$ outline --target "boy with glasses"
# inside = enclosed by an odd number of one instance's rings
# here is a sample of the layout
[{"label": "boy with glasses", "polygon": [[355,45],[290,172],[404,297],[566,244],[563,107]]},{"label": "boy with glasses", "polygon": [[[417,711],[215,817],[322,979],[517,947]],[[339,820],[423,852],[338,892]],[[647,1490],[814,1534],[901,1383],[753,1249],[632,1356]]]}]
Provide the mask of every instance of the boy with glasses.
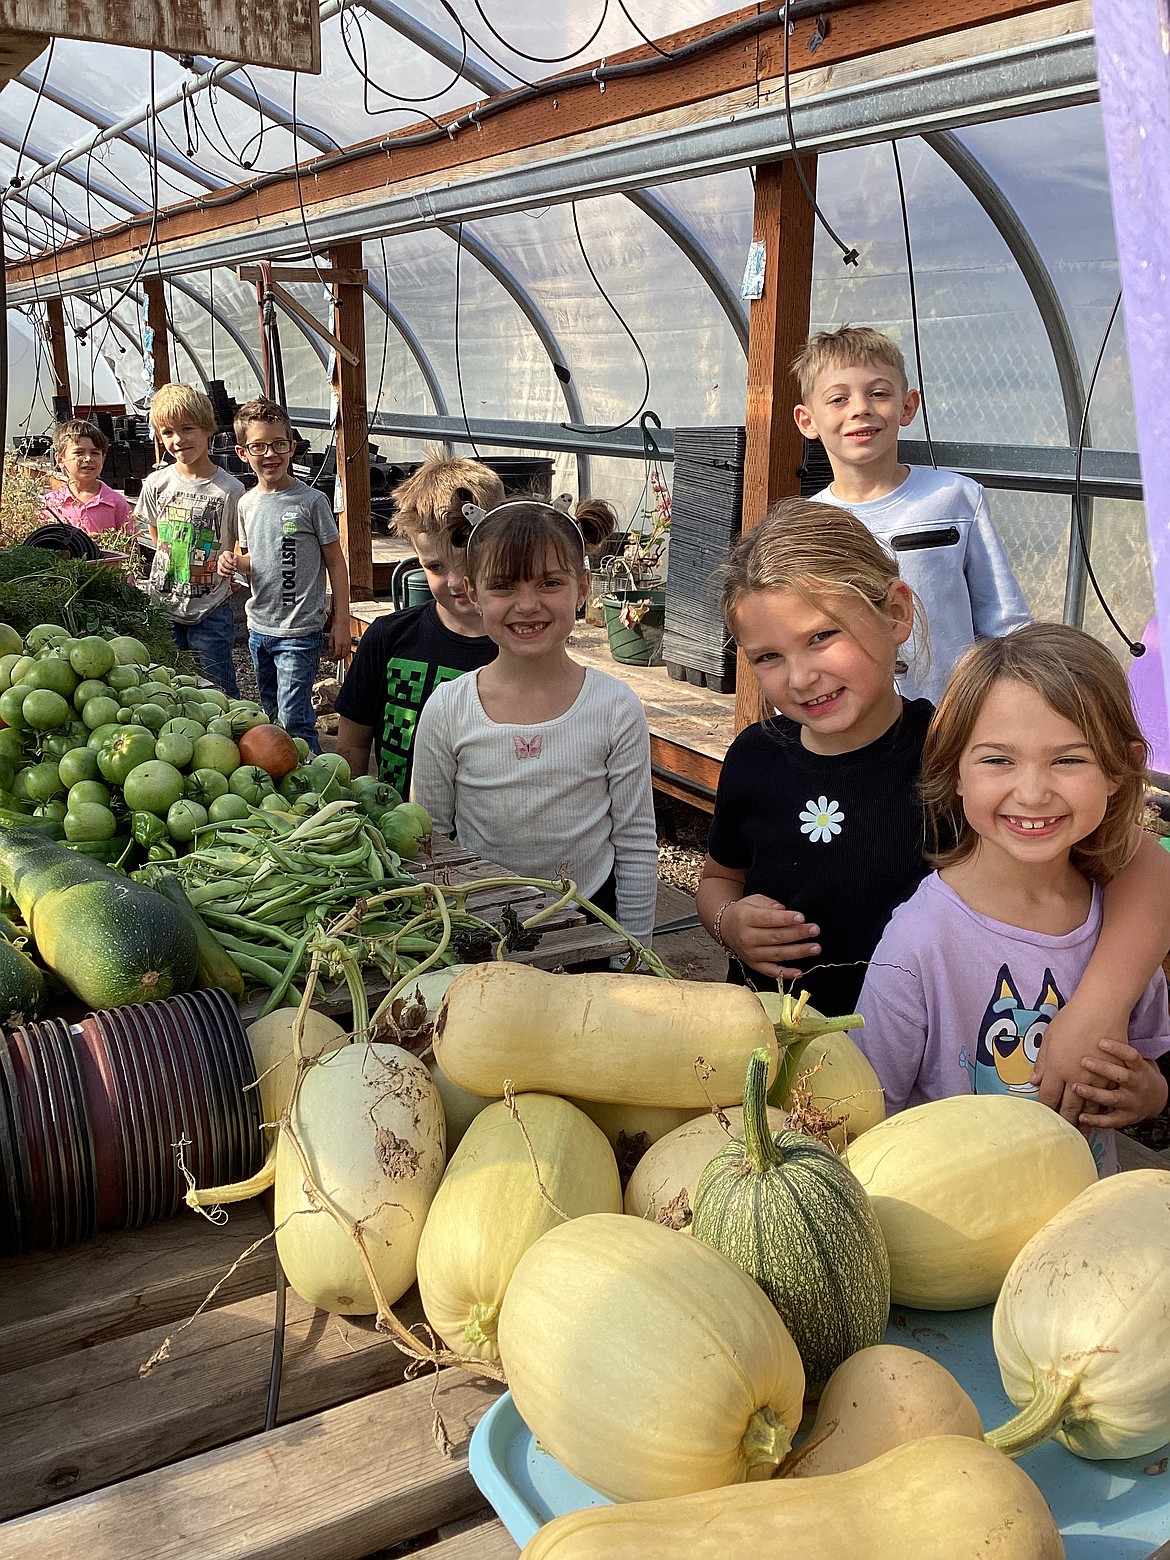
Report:
[{"label": "boy with glasses", "polygon": [[177,645],[195,654],[207,676],[232,698],[239,693],[232,656],[236,625],[231,603],[231,567],[223,568],[223,559],[232,555],[236,532],[236,504],[244,489],[239,480],[216,465],[209,455],[209,443],[218,427],[211,400],[202,392],[186,384],[164,384],[151,400],[150,420],[156,435],[175,463],[152,471],[145,479],[133,514],[146,525],[156,549],[147,586],[152,600],[169,612]]},{"label": "boy with glasses", "polygon": [[325,585],[327,576],[333,602],[328,648],[331,659],[344,660],[350,652],[350,583],[336,521],[327,496],[290,475],[289,467],[294,446],[288,414],[277,403],[260,397],[241,406],[234,420],[238,456],[247,462],[258,478],[257,487],[245,494],[238,506],[239,550],[220,555],[219,572],[229,575],[236,571],[249,577],[252,595],[247,605],[249,646],[265,711],[294,737],[302,737],[314,752],[320,751],[311,696],[325,637],[327,614]]}]

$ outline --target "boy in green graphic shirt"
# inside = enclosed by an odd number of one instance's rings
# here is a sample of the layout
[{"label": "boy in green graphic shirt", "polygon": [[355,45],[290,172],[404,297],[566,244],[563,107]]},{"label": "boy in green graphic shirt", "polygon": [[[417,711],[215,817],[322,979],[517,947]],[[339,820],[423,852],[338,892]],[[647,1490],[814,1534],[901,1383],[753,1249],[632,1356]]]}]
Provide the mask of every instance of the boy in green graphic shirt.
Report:
[{"label": "boy in green graphic shirt", "polygon": [[372,750],[376,752],[378,775],[405,796],[409,789],[413,741],[420,711],[436,686],[493,661],[497,648],[483,632],[480,617],[464,592],[464,559],[447,555],[439,540],[457,493],[464,489],[478,506],[487,510],[504,501],[503,487],[497,475],[478,461],[433,457],[395,490],[397,528],[407,536],[425,573],[434,600],[424,605],[379,617],[362,636],[335,706],[339,715],[338,748],[355,775],[368,772]]}]

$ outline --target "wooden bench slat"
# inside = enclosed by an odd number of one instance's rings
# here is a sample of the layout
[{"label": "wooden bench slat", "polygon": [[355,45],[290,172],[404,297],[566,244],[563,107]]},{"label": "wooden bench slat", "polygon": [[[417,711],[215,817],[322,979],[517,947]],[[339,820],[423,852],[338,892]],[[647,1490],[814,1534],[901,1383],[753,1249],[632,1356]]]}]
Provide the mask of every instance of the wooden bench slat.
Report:
[{"label": "wooden bench slat", "polygon": [[[111,1232],[60,1251],[42,1251],[0,1261],[0,1374],[189,1315],[245,1249],[271,1229],[271,1221],[258,1202],[233,1208],[229,1233],[188,1210],[171,1219],[136,1230]],[[276,1264],[269,1241],[232,1273],[211,1304],[218,1307],[274,1288]]]},{"label": "wooden bench slat", "polygon": [[[30,1512],[263,1429],[272,1354],[275,1295],[270,1293],[200,1316],[190,1327],[176,1334],[175,1323],[7,1375],[0,1418],[0,1519]],[[372,1319],[331,1316],[310,1306],[288,1290],[279,1424],[401,1381],[407,1361],[386,1335],[375,1331]],[[171,1356],[143,1379],[138,1370],[171,1333]],[[424,1318],[416,1291],[396,1309],[407,1326]]]},{"label": "wooden bench slat", "polygon": [[[0,1560],[121,1560],[136,1549],[160,1560],[351,1560],[435,1529],[439,1523],[479,1509],[483,1501],[467,1470],[466,1452],[471,1430],[498,1390],[455,1370],[439,1377],[403,1383],[230,1446],[210,1451],[0,1527]],[[455,1451],[448,1457],[439,1452],[431,1431],[433,1393]]]},{"label": "wooden bench slat", "polygon": [[521,1551],[499,1519],[492,1519],[418,1552],[420,1560],[515,1560]]}]

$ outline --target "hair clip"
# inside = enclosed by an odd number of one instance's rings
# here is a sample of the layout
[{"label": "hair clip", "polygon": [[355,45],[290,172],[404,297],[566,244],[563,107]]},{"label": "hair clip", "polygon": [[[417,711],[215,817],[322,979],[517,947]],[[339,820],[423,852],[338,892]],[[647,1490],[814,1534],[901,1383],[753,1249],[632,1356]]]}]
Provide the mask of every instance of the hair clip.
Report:
[{"label": "hair clip", "polygon": [[468,501],[461,506],[461,512],[464,517],[473,527],[485,518],[487,511],[473,502]]}]

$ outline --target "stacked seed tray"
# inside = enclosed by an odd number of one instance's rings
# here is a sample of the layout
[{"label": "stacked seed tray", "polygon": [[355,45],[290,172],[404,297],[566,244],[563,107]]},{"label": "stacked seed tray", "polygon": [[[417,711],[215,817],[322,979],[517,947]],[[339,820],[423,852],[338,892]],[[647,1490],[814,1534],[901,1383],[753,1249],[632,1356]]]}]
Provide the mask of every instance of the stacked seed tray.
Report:
[{"label": "stacked seed tray", "polygon": [[741,529],[746,438],[744,427],[676,429],[665,631],[661,654],[671,677],[725,693],[735,688],[735,652],[723,622],[713,575],[726,560],[731,543]]}]

